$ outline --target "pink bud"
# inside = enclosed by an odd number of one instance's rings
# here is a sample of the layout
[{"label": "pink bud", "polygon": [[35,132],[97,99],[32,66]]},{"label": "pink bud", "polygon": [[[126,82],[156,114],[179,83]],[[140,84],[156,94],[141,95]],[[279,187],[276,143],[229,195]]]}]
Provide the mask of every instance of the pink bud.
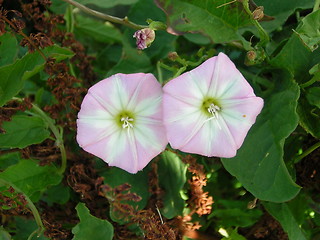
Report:
[{"label": "pink bud", "polygon": [[136,42],[137,48],[138,49],[142,50],[150,46],[153,41],[154,41],[155,37],[155,31],[149,28],[145,28],[140,30],[139,30],[134,33],[133,37],[136,38]]}]

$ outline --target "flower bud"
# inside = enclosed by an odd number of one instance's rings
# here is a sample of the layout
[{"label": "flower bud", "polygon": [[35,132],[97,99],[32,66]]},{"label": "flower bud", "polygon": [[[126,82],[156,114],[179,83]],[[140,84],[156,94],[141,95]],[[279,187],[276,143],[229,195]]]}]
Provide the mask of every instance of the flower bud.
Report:
[{"label": "flower bud", "polygon": [[168,57],[171,61],[175,61],[179,56],[178,56],[177,52],[169,52]]},{"label": "flower bud", "polygon": [[262,6],[257,7],[253,12],[252,15],[254,20],[258,20],[258,21],[262,19],[264,17],[264,13],[263,10],[264,12],[264,7]]},{"label": "flower bud", "polygon": [[153,41],[154,41],[155,37],[155,31],[149,28],[145,28],[140,30],[139,30],[134,33],[133,37],[136,38],[136,42],[137,48],[138,49],[142,50],[150,46]]}]

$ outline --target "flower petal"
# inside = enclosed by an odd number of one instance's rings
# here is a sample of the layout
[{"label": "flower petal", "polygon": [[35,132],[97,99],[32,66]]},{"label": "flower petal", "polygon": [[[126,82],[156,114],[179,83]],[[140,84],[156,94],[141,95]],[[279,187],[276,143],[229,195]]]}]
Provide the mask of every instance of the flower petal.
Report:
[{"label": "flower petal", "polygon": [[164,126],[165,124],[168,139],[170,144],[173,148],[178,149],[182,146],[186,144],[190,139],[191,135],[195,134],[191,132],[194,130],[196,122],[199,121],[204,121],[205,118],[201,112],[198,107],[188,104],[165,93],[163,99],[163,110],[164,108],[163,116]]},{"label": "flower petal", "polygon": [[246,97],[255,96],[252,88],[236,67],[232,61],[224,53],[220,53],[216,58],[216,62],[214,66],[212,81],[208,91],[208,96],[213,96],[217,99],[237,99]]},{"label": "flower petal", "polygon": [[223,110],[221,111],[221,115],[229,129],[233,137],[235,142],[236,142],[237,148],[240,148],[249,130],[256,120],[257,115],[260,113],[263,107],[263,100],[258,97],[248,97],[250,98],[239,99],[225,100],[221,101]]},{"label": "flower petal", "polygon": [[231,157],[235,156],[237,148],[233,138],[226,125],[223,120],[224,119],[218,118],[220,119],[212,119],[208,121],[203,122],[202,126],[194,136],[190,140],[186,145],[179,149],[190,153],[194,153],[210,157],[214,156],[217,157]]},{"label": "flower petal", "polygon": [[202,101],[204,96],[206,96],[211,81],[215,63],[217,59],[211,58],[203,63],[198,67],[192,70],[181,75],[173,80],[169,81],[163,88],[165,94],[168,94],[188,104],[198,106]]}]

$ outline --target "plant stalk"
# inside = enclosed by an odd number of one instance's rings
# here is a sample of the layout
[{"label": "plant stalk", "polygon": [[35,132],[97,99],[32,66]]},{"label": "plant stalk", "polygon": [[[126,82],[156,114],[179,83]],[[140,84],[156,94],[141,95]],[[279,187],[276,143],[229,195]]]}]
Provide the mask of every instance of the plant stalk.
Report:
[{"label": "plant stalk", "polygon": [[313,8],[313,12],[317,11],[319,9],[320,5],[320,0],[315,0],[315,3]]},{"label": "plant stalk", "polygon": [[318,142],[316,143],[303,152],[302,154],[298,156],[294,159],[294,163],[297,163],[305,157],[311,153],[315,150],[320,147],[320,142]]},{"label": "plant stalk", "polygon": [[26,201],[27,201],[27,205],[28,207],[31,211],[33,215],[35,220],[38,227],[38,229],[37,229],[33,232],[31,234],[28,238],[28,240],[31,240],[33,236],[37,234],[38,238],[45,230],[45,228],[43,224],[39,213],[37,209],[33,203],[27,195],[17,187],[13,184],[5,180],[0,178],[0,183],[5,185],[13,187],[17,193],[22,194]]},{"label": "plant stalk", "polygon": [[86,13],[110,22],[111,22],[124,25],[133,29],[137,30],[145,28],[146,28],[149,26],[136,24],[130,21],[129,20],[127,17],[123,18],[120,18],[116,17],[106,14],[96,11],[85,6],[73,0],[62,0],[76,7],[82,11]]}]

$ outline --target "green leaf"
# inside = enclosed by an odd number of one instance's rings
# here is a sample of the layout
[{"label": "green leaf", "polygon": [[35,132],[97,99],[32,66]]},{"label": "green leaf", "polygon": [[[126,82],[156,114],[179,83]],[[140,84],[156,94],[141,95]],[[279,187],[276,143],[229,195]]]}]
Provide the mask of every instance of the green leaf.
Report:
[{"label": "green leaf", "polygon": [[311,105],[305,97],[306,96],[301,96],[299,100],[297,111],[299,115],[300,119],[300,125],[309,133],[316,138],[320,138],[320,123],[319,125],[320,117],[320,113],[319,109],[315,106]]},{"label": "green leaf", "polygon": [[318,46],[320,42],[320,32],[319,27],[315,27],[320,25],[320,11],[316,11],[312,13],[303,18],[296,32],[303,43],[304,44],[311,50],[309,51],[313,51],[318,48]]},{"label": "green leaf", "polygon": [[[107,73],[107,76],[110,76],[116,73],[128,73],[146,72],[150,72],[152,68],[152,66],[151,62],[149,58],[144,52],[140,52],[136,49],[132,47],[124,35],[123,37],[123,49],[121,58],[117,64]],[[123,34],[125,35],[126,33]]]},{"label": "green leaf", "polygon": [[259,6],[263,6],[264,8],[264,13],[270,16],[274,17],[274,20],[265,22],[261,22],[262,27],[268,31],[269,32],[271,32],[277,29],[284,24],[287,19],[291,15],[298,9],[305,9],[312,8],[313,6],[313,1],[307,0],[290,0],[272,1],[258,0],[253,1]]},{"label": "green leaf", "polygon": [[118,5],[130,5],[135,3],[139,0],[116,0],[110,1],[92,0],[78,0],[76,1],[82,4],[87,5],[85,4],[95,5],[102,8],[111,8]]},{"label": "green leaf", "polygon": [[228,237],[225,237],[220,240],[246,240],[246,238],[238,233],[237,228],[233,229],[227,229],[227,231]]},{"label": "green leaf", "polygon": [[300,188],[293,181],[283,161],[284,150],[283,149],[285,140],[293,130],[297,127],[298,117],[296,113],[297,101],[299,94],[299,87],[293,80],[290,74],[286,72],[280,72],[274,71],[273,79],[275,79],[276,85],[272,94],[265,99],[264,107],[257,120],[249,132],[242,146],[238,151],[236,157],[229,159],[223,159],[222,162],[226,169],[240,181],[246,189],[254,195],[258,199],[276,202],[281,202],[290,200],[299,192]]},{"label": "green leaf", "polygon": [[92,239],[94,236],[94,239],[105,240],[112,240],[114,230],[112,224],[106,220],[103,220],[95,217],[91,215],[84,203],[79,203],[76,207],[77,212],[80,219],[80,223],[75,226],[72,230],[72,232],[74,235],[73,240],[81,240]]},{"label": "green leaf", "polygon": [[307,240],[307,239],[301,229],[300,226],[294,217],[290,209],[287,204],[288,203],[278,203],[264,202],[263,204],[266,209],[275,219],[279,221],[283,228],[288,234],[290,240]]},{"label": "green leaf", "polygon": [[251,23],[249,17],[242,9],[242,4],[236,2],[228,6],[218,7],[227,2],[224,0],[218,0],[209,2],[205,1],[191,0],[157,0],[158,5],[164,10],[167,15],[171,33],[173,31],[177,34],[181,34],[189,32],[193,32],[200,33],[210,38],[213,43],[222,43],[236,41],[244,41],[248,47],[248,44],[239,33],[238,29]]},{"label": "green leaf", "polygon": [[0,226],[0,240],[10,240],[12,239],[10,235],[3,227],[4,226]]},{"label": "green leaf", "polygon": [[62,205],[67,203],[70,198],[70,189],[62,183],[61,183],[58,185],[50,186],[46,191],[42,199],[44,201],[50,206],[52,206],[54,202],[55,203]]},{"label": "green leaf", "polygon": [[184,201],[181,197],[180,192],[183,188],[186,182],[186,173],[187,167],[175,153],[168,151],[164,151],[161,155],[161,159],[158,163],[158,168],[159,182],[161,186],[165,191],[165,195],[163,201],[164,206],[161,210],[161,212],[166,218],[170,219],[178,215],[181,215],[184,207]]},{"label": "green leaf", "polygon": [[142,200],[138,202],[129,201],[125,203],[135,206],[138,206],[139,209],[143,209],[146,205],[150,195],[149,192],[148,187],[149,189],[148,182],[148,173],[147,169],[145,169],[135,174],[131,174],[119,168],[113,167],[112,168],[108,168],[105,172],[101,173],[100,175],[104,177],[104,182],[113,188],[123,184],[127,183],[131,185],[130,193],[135,193],[141,197],[142,197]]},{"label": "green leaf", "polygon": [[[22,58],[16,61],[12,64],[6,66],[0,67],[0,77],[1,75],[0,84],[0,106],[2,106],[9,100],[17,94],[23,88],[25,80],[31,77],[43,69],[45,61],[38,51],[32,53],[28,53]],[[73,56],[73,54],[70,50],[56,46],[49,46],[41,51],[48,57],[52,57],[59,61]]]},{"label": "green leaf", "polygon": [[75,16],[75,34],[83,36],[87,38],[92,38],[99,42],[106,43],[108,43],[121,42],[122,38],[120,31],[108,22],[104,22],[77,14]]},{"label": "green leaf", "polygon": [[[306,70],[308,70],[320,61],[320,49],[315,50],[311,48],[311,44],[316,45],[320,39],[316,40],[317,43],[313,42],[317,34],[319,35],[319,31],[315,28],[310,27],[309,24],[315,24],[315,21],[320,22],[320,11],[315,12],[306,16],[286,43],[278,54],[270,62],[273,66],[286,69],[295,76],[295,80],[299,83],[303,83],[309,80],[310,76]],[[310,36],[311,40],[306,39]],[[304,42],[308,40],[308,43]]]},{"label": "green leaf", "polygon": [[[28,238],[32,232],[36,230],[38,227],[35,220],[33,219],[28,219],[21,217],[16,217],[15,216],[14,221],[16,224],[16,228],[14,236],[13,235],[13,240],[22,240],[28,239]],[[36,238],[36,237],[33,239],[42,240],[50,240],[42,235],[41,236]]]},{"label": "green leaf", "polygon": [[0,178],[8,182],[13,184],[17,187],[29,197],[32,201],[36,201],[39,197],[42,192],[47,189],[48,186],[60,184],[62,177],[58,172],[57,168],[52,165],[39,166],[37,161],[29,159],[30,160],[22,160],[17,164],[13,165],[9,167],[4,171],[0,173]]},{"label": "green leaf", "polygon": [[241,201],[236,201],[218,200],[220,201],[216,201],[216,205],[221,205],[224,207],[222,208],[216,208],[209,216],[209,220],[213,217],[219,218],[217,219],[219,220],[214,220],[223,226],[228,228],[231,227],[248,227],[252,225],[261,217],[262,213],[262,211],[258,209],[248,209],[247,206],[247,202]]},{"label": "green leaf", "polygon": [[308,101],[310,104],[315,106],[319,108],[320,108],[320,88],[318,87],[313,87],[309,89],[308,89],[306,93],[306,97]]},{"label": "green leaf", "polygon": [[40,117],[32,116],[19,115],[15,115],[11,121],[2,123],[2,127],[5,131],[5,133],[0,134],[0,147],[5,148],[19,148],[21,149],[32,144],[40,143],[49,137],[51,133],[47,129],[47,125]]},{"label": "green leaf", "polygon": [[[131,7],[128,16],[130,20],[137,23],[146,24],[146,19],[151,19],[164,22],[166,21],[166,17],[165,13],[158,8],[153,1],[147,0],[139,0],[135,5]],[[162,58],[166,58],[169,52],[175,51],[175,48],[177,36],[169,34],[165,31],[156,31],[156,36],[154,41],[149,48],[143,50],[143,52],[147,54],[150,59],[157,59],[157,61]],[[126,34],[128,41],[135,44],[135,39],[132,38],[133,30],[130,34]]]},{"label": "green leaf", "polygon": [[11,153],[0,155],[0,170],[2,170],[2,171],[8,167],[17,163],[20,161],[20,153],[18,152],[13,152]]},{"label": "green leaf", "polygon": [[0,66],[2,66],[7,65],[12,63],[16,57],[18,52],[18,43],[16,38],[15,35],[14,35],[10,33],[4,33],[4,34],[0,36]]}]

